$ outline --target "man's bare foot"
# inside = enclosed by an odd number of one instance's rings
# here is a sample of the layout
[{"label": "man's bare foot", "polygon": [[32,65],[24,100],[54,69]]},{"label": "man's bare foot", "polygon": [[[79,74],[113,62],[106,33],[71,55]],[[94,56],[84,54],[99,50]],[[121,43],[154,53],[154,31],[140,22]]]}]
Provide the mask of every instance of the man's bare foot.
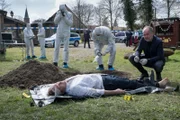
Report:
[{"label": "man's bare foot", "polygon": [[169,82],[168,78],[166,78],[162,79],[162,80],[158,82],[159,84],[160,89],[161,88],[165,88],[166,86]]}]

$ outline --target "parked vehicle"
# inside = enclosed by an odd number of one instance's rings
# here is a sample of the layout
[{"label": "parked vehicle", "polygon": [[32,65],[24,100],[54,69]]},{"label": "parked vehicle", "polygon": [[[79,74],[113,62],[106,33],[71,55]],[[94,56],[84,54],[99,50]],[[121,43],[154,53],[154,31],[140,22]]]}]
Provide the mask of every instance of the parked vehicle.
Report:
[{"label": "parked vehicle", "polygon": [[12,43],[17,43],[17,40],[14,40],[13,36],[11,32],[1,32],[2,37],[2,41],[5,45],[14,44]]},{"label": "parked vehicle", "polygon": [[[79,34],[74,32],[71,32],[70,35],[69,43],[70,45],[74,45],[74,47],[78,47],[81,39]],[[55,45],[56,34],[53,34],[53,35],[47,38],[45,38],[45,47],[54,47]],[[62,42],[62,46],[64,43],[65,42]]]},{"label": "parked vehicle", "polygon": [[126,39],[127,39],[126,32],[125,31],[121,31],[115,34],[115,42],[118,43],[125,43]]},{"label": "parked vehicle", "polygon": [[25,43],[19,43],[18,44],[17,39],[14,38],[12,32],[1,32],[1,36],[2,38],[1,43],[1,47],[3,45],[7,47],[21,46],[25,46]]}]

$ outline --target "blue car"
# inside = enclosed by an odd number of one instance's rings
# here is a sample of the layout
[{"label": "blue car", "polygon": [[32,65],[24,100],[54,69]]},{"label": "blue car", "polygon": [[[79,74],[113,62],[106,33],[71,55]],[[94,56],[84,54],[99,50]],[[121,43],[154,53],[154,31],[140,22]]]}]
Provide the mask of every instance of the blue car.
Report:
[{"label": "blue car", "polygon": [[[78,47],[81,39],[79,34],[74,32],[71,32],[70,35],[69,43],[70,45],[74,45],[74,47]],[[55,45],[56,34],[53,34],[53,35],[47,38],[45,38],[45,47],[54,47]],[[62,41],[62,46],[64,44]]]}]

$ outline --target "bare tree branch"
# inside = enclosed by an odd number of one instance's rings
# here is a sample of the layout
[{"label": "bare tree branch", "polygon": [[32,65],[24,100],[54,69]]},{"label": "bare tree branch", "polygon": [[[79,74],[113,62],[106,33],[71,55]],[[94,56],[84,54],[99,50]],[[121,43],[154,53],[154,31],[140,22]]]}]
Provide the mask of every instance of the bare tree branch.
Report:
[{"label": "bare tree branch", "polygon": [[7,1],[5,0],[0,0],[0,8],[1,10],[5,10],[12,4],[7,3]]}]

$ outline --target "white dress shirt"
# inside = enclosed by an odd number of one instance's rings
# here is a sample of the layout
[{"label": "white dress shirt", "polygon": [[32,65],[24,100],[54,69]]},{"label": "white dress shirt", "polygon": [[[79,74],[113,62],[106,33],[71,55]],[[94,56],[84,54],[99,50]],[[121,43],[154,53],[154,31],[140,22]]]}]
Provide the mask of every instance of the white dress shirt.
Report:
[{"label": "white dress shirt", "polygon": [[67,79],[66,78],[67,83],[66,90],[66,94],[76,97],[99,97],[103,95],[104,93],[104,88],[102,79],[101,74],[84,74],[82,75],[78,75],[71,77]]}]

